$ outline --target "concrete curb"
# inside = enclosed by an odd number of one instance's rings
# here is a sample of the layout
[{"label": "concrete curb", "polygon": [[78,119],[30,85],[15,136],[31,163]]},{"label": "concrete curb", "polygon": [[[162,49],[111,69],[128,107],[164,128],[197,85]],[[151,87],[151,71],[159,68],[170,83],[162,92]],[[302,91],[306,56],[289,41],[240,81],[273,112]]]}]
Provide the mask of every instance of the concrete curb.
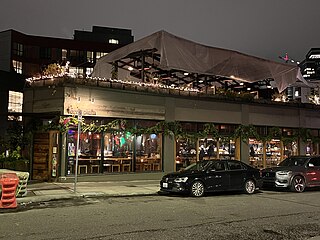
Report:
[{"label": "concrete curb", "polygon": [[158,192],[142,193],[124,193],[126,194],[120,193],[115,193],[111,194],[100,192],[90,192],[86,193],[80,193],[64,195],[65,196],[57,195],[52,195],[34,196],[21,198],[17,198],[17,203],[20,204],[24,204],[42,202],[54,201],[63,200],[71,200],[85,198],[101,198],[122,197],[143,196],[153,196],[158,195]]}]

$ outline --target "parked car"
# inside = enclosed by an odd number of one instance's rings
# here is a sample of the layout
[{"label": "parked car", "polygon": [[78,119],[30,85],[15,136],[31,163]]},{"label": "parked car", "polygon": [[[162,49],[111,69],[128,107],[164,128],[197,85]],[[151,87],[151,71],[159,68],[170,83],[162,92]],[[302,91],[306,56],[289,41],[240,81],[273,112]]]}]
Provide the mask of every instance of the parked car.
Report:
[{"label": "parked car", "polygon": [[313,187],[320,186],[320,156],[293,156],[288,158],[287,158],[281,162],[275,167],[263,169],[262,171],[263,187],[267,187],[288,188],[295,192],[303,192],[306,187]]},{"label": "parked car", "polygon": [[252,167],[242,162],[235,160],[204,160],[192,164],[180,171],[164,175],[160,182],[160,192],[175,193],[188,193],[195,197],[201,197],[207,192],[234,190],[242,190],[249,194],[254,193],[257,188],[261,187],[261,183],[260,170]]}]

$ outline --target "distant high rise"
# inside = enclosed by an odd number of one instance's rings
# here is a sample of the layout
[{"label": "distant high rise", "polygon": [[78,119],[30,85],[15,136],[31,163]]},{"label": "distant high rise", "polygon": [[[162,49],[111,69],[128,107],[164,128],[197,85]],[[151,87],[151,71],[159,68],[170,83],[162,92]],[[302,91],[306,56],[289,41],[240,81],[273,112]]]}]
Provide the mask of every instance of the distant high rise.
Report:
[{"label": "distant high rise", "polygon": [[301,62],[300,65],[302,74],[305,79],[311,81],[316,80],[320,80],[320,48],[311,48],[307,54],[306,57],[306,59]]}]

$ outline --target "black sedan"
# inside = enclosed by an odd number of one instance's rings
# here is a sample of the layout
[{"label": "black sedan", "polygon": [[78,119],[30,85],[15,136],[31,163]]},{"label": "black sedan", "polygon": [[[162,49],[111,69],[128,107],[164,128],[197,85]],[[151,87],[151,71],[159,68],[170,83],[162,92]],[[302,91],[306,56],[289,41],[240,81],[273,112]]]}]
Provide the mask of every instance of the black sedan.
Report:
[{"label": "black sedan", "polygon": [[268,168],[262,170],[263,187],[269,187],[286,188],[290,189],[295,192],[303,192],[306,187],[320,187],[320,156],[293,156],[288,158],[287,158],[280,163],[276,167]]},{"label": "black sedan", "polygon": [[160,192],[175,193],[189,193],[195,197],[202,197],[206,192],[242,190],[249,194],[254,193],[261,185],[260,171],[242,162],[235,160],[204,160],[192,164],[184,169],[176,172],[165,175],[160,182]]}]

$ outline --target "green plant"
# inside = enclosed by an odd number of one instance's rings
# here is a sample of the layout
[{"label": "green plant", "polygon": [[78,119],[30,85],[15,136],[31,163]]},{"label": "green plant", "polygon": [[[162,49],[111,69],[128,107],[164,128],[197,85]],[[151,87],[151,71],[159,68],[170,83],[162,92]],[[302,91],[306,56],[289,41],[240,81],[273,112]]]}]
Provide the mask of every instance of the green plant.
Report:
[{"label": "green plant", "polygon": [[18,160],[22,159],[20,152],[21,154],[21,147],[18,146],[16,149],[9,151],[11,150],[7,150],[6,153],[4,151],[0,156],[0,161],[3,162],[7,161],[10,162],[18,161]]}]

